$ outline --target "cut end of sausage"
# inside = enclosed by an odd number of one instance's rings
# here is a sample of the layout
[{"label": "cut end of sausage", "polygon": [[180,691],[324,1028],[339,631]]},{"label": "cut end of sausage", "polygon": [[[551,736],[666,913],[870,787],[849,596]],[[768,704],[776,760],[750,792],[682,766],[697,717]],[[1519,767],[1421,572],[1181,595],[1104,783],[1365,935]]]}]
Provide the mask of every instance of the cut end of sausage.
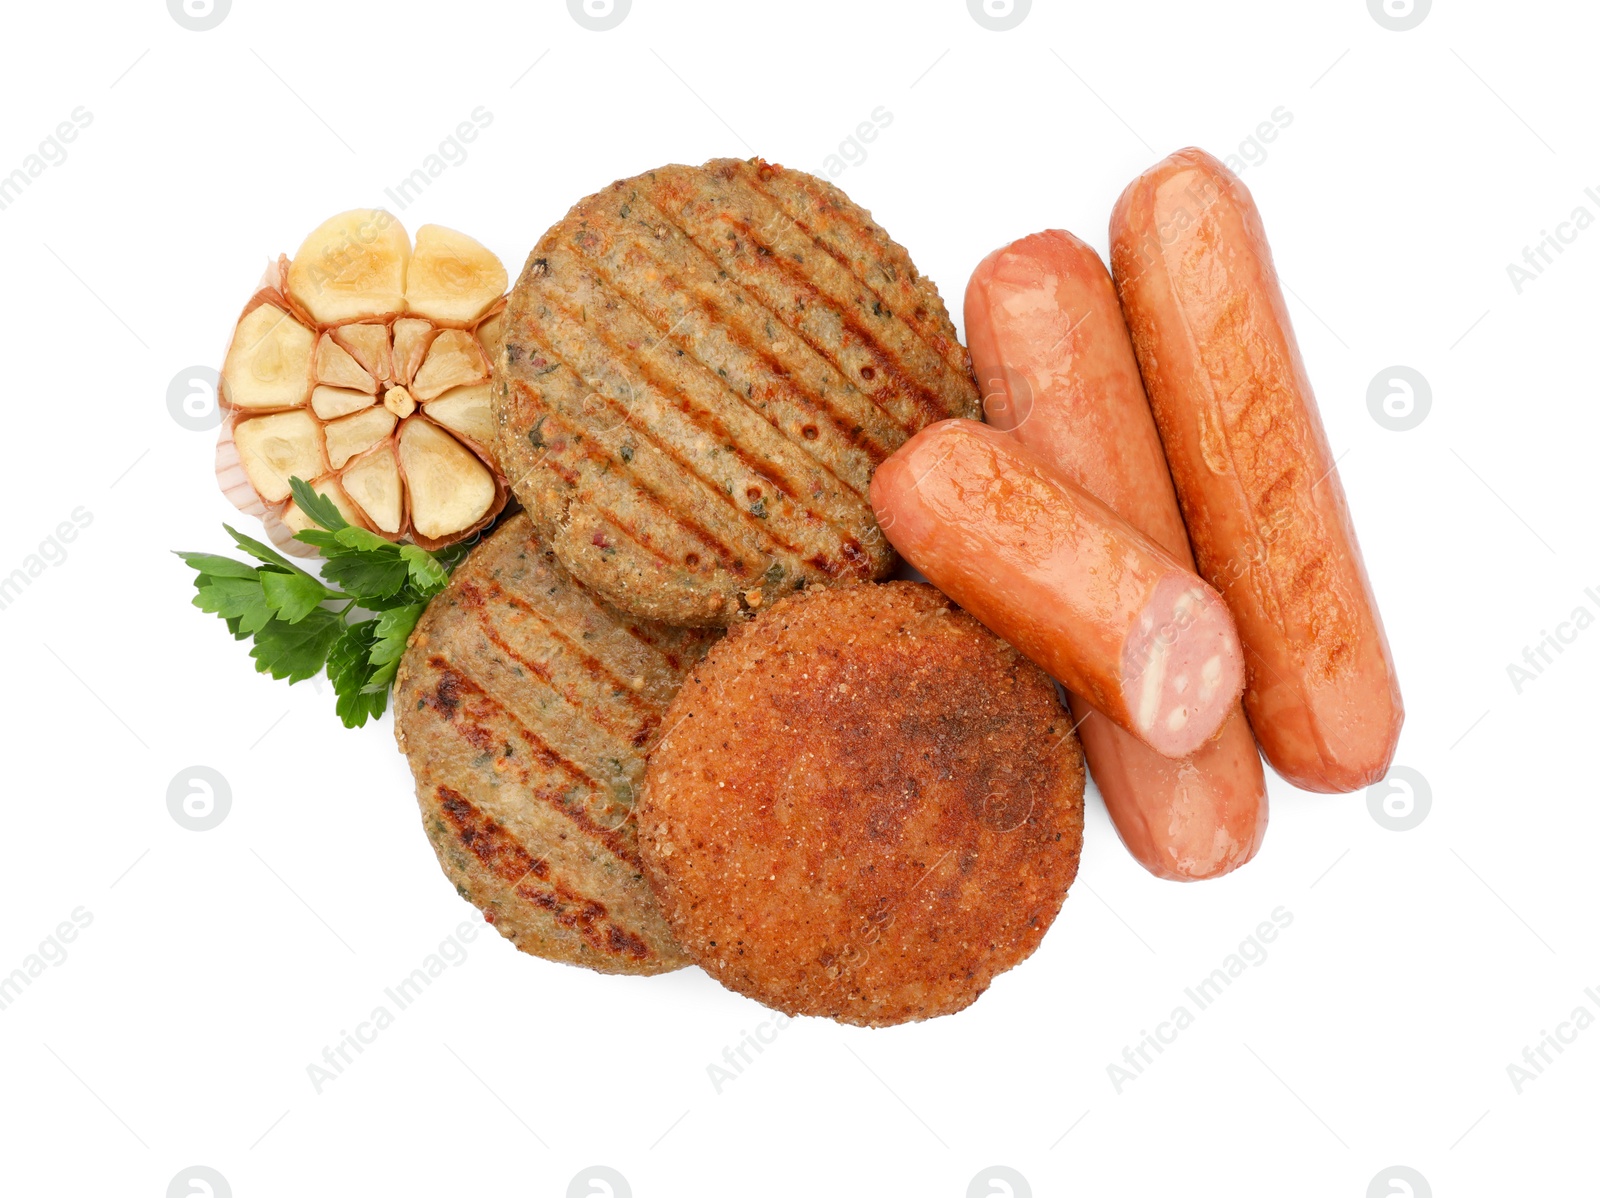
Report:
[{"label": "cut end of sausage", "polygon": [[1239,699],[1246,681],[1242,649],[1231,615],[1220,596],[1194,576],[1174,573],[1159,582],[1125,644],[1123,659],[1123,695],[1137,732],[1157,751],[1173,759],[1191,756],[1217,733]]},{"label": "cut end of sausage", "polygon": [[1154,876],[1170,881],[1191,882],[1222,877],[1252,860],[1262,843],[1268,826],[1268,799],[1261,757],[1242,710],[1233,708],[1217,737],[1188,759],[1169,760],[1101,716],[1080,697],[1069,695],[1086,759],[1118,835],[1131,854]]}]

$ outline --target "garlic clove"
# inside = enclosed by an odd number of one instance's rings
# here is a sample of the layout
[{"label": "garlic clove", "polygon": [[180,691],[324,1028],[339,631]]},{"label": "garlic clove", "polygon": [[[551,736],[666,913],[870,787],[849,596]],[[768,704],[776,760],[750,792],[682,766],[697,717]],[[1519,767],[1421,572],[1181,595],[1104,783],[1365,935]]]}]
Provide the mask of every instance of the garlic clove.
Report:
[{"label": "garlic clove", "polygon": [[331,324],[363,317],[405,311],[405,280],[411,252],[410,239],[397,219],[385,211],[358,209],[330,218],[308,236],[295,255],[288,271],[288,294],[320,324]]},{"label": "garlic clove", "polygon": [[319,384],[362,391],[375,394],[378,387],[377,380],[345,349],[334,341],[330,334],[325,333],[318,341],[316,353],[315,378]]},{"label": "garlic clove", "polygon": [[422,319],[405,318],[395,321],[393,332],[393,366],[390,378],[401,385],[409,385],[422,364],[437,330],[431,322]]},{"label": "garlic clove", "polygon": [[310,412],[299,410],[257,417],[239,422],[232,432],[243,469],[261,499],[268,503],[277,503],[291,495],[289,481],[292,477],[311,478],[320,476],[324,471],[321,427]]},{"label": "garlic clove", "polygon": [[405,292],[409,311],[441,323],[467,323],[477,318],[505,293],[508,283],[507,272],[498,258],[472,237],[438,225],[425,225],[417,230],[415,248],[407,271]]},{"label": "garlic clove", "polygon": [[480,347],[471,334],[460,330],[448,329],[440,332],[434,339],[426,358],[409,388],[414,398],[425,403],[454,387],[487,381],[489,372]]},{"label": "garlic clove", "polygon": [[497,364],[503,344],[505,318],[503,311],[487,319],[478,327],[476,334],[487,360],[492,366]]},{"label": "garlic clove", "polygon": [[331,336],[352,355],[364,370],[377,380],[387,380],[392,373],[391,332],[386,324],[359,323],[341,326],[331,331]]},{"label": "garlic clove", "polygon": [[448,536],[473,526],[489,512],[498,492],[495,481],[482,461],[445,432],[418,416],[403,423],[399,435],[399,457],[410,502],[412,529],[428,540]]},{"label": "garlic clove", "polygon": [[395,414],[381,406],[335,420],[325,426],[324,435],[329,467],[335,471],[342,470],[349,461],[389,436],[397,422]]},{"label": "garlic clove", "polygon": [[398,534],[402,528],[403,506],[402,485],[392,446],[386,443],[353,463],[342,473],[341,482],[350,499],[359,507],[376,530],[393,535]]},{"label": "garlic clove", "polygon": [[483,447],[491,447],[495,444],[496,426],[493,413],[491,383],[483,383],[455,388],[428,402],[425,407],[427,417],[437,424],[471,440]]},{"label": "garlic clove", "polygon": [[237,409],[268,409],[301,406],[305,402],[316,335],[288,314],[270,303],[259,304],[238,323],[222,372],[223,401]]},{"label": "garlic clove", "polygon": [[316,416],[323,421],[329,421],[372,406],[376,403],[376,397],[365,392],[322,386],[318,386],[312,390],[311,405]]}]

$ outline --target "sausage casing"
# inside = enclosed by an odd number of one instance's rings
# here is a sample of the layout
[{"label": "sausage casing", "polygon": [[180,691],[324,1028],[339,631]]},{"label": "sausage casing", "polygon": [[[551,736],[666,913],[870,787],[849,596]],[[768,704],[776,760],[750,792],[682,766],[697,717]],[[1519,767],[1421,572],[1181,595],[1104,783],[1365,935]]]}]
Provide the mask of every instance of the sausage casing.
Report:
[{"label": "sausage casing", "polygon": [[1393,662],[1255,204],[1242,183],[1211,155],[1189,148],[1167,158],[1130,184],[1117,203],[1111,222],[1113,274],[1201,574],[1227,598],[1245,645],[1248,669],[1245,709],[1269,764],[1304,789],[1332,792],[1359,789],[1384,776],[1393,755],[1404,713]]}]

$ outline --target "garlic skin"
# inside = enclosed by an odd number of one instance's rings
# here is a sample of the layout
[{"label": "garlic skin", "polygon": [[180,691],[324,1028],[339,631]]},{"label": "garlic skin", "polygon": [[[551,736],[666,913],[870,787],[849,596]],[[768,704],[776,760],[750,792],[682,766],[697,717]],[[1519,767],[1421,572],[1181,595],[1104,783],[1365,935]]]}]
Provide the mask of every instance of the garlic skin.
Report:
[{"label": "garlic skin", "polygon": [[292,259],[283,257],[269,267],[236,325],[223,367],[218,399],[225,416],[217,444],[216,471],[220,487],[235,507],[262,520],[271,538],[283,551],[309,557],[315,551],[292,537],[312,524],[290,496],[288,478],[299,475],[333,502],[348,521],[392,540],[408,540],[432,550],[460,541],[491,524],[507,503],[508,488],[495,451],[492,386],[508,278],[504,267],[488,249],[464,234],[434,226],[419,228],[415,246],[397,219],[382,210],[355,210],[330,218],[310,234]]}]

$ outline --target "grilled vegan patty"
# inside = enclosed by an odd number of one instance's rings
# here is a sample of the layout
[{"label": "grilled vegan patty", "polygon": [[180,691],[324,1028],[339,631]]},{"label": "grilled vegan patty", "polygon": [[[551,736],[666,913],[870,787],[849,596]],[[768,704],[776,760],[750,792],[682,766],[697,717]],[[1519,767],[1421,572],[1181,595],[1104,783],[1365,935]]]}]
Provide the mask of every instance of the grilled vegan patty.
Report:
[{"label": "grilled vegan patty", "polygon": [[414,773],[424,826],[446,875],[502,934],[527,953],[611,973],[659,973],[686,965],[642,876],[632,809],[647,750],[670,698],[712,641],[713,632],[653,625],[618,613],[575,582],[535,537],[530,519],[521,514],[506,521],[457,568],[447,589],[431,602],[412,636],[395,681],[396,738]]},{"label": "grilled vegan patty", "polygon": [[952,416],[978,417],[981,405],[968,360],[937,290],[861,208],[820,178],[755,160],[719,159],[698,167],[671,165],[619,182],[580,202],[538,242],[510,296],[496,397],[501,461],[541,535],[571,573],[625,611],[677,624],[717,625],[814,581],[883,578],[891,571],[895,555],[875,525],[866,493],[873,468],[924,425]]},{"label": "grilled vegan patty", "polygon": [[1057,914],[1077,870],[1082,838],[1084,768],[1071,721],[1046,675],[931,587],[909,581],[807,589],[733,629],[692,673],[665,716],[637,808],[644,865],[679,944],[723,985],[791,1015],[809,1014],[872,1027],[948,1014],[973,1003],[994,977],[1030,955]]}]

